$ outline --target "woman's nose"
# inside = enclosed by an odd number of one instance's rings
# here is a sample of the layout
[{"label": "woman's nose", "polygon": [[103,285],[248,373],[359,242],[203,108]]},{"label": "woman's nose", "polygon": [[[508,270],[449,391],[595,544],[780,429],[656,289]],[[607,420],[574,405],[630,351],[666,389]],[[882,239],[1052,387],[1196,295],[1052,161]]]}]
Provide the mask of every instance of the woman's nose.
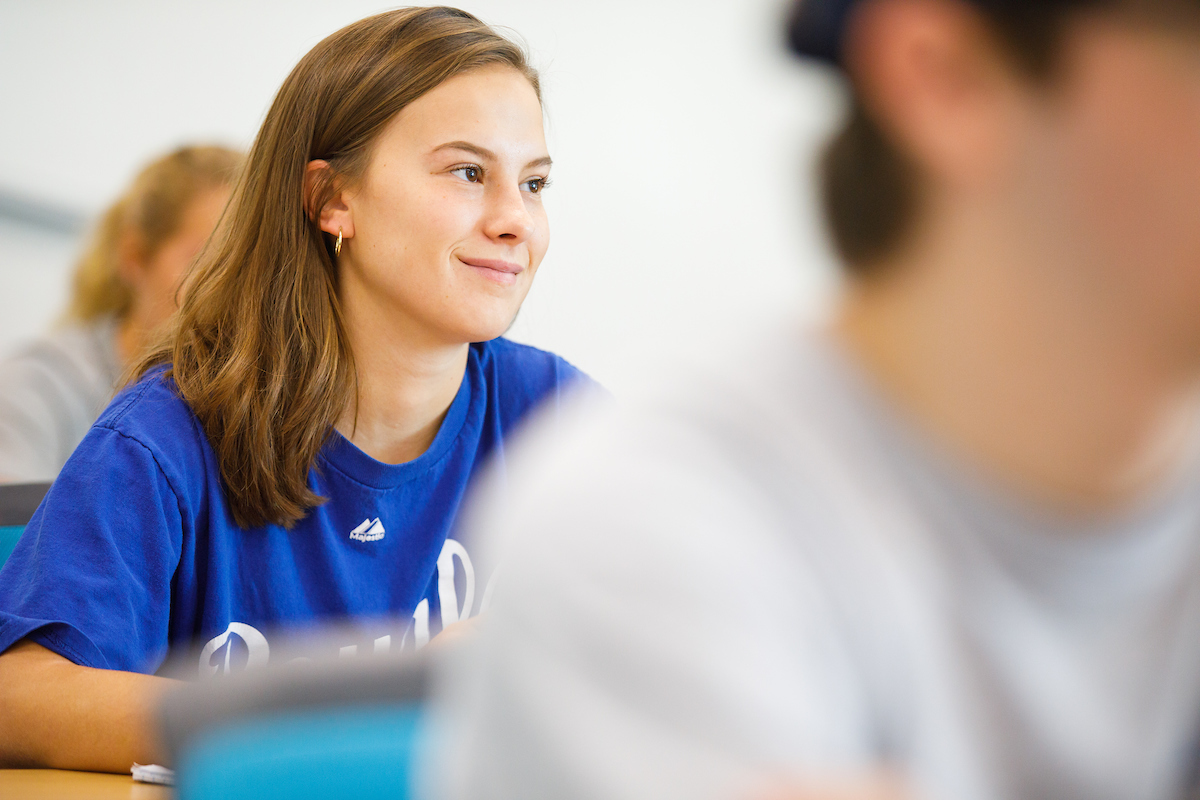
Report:
[{"label": "woman's nose", "polygon": [[489,238],[515,244],[527,240],[533,232],[534,220],[527,207],[525,194],[516,186],[495,187],[489,199],[484,226],[484,232]]}]

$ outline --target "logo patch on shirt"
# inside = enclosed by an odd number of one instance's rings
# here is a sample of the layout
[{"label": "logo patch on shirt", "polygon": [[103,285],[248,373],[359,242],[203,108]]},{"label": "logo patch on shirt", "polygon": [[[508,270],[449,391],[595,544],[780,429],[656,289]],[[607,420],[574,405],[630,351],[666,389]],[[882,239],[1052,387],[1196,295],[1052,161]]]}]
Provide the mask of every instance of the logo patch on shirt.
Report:
[{"label": "logo patch on shirt", "polygon": [[385,530],[379,518],[370,519],[368,518],[350,532],[350,539],[366,542],[371,541],[376,541],[384,538]]}]

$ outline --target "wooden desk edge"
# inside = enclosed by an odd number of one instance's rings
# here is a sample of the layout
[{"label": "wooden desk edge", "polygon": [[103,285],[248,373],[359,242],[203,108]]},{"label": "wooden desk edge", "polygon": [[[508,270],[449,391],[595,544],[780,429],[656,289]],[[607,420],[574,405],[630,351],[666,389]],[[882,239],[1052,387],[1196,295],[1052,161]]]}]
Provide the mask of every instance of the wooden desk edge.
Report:
[{"label": "wooden desk edge", "polygon": [[102,800],[172,800],[175,795],[170,787],[134,782],[131,776],[102,773],[39,769],[0,769],[0,796],[7,800]]}]

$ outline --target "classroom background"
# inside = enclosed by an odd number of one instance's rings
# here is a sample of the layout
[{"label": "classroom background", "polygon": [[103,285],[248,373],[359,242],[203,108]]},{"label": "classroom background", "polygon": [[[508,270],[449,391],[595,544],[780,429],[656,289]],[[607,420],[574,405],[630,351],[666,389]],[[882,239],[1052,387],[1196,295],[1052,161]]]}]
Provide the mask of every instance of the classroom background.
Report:
[{"label": "classroom background", "polygon": [[[789,312],[819,318],[837,287],[833,259],[818,216],[811,175],[819,145],[841,113],[842,89],[829,71],[789,59],[779,38],[784,4],[776,0],[625,0],[589,5],[551,0],[487,0],[459,4],[488,22],[505,27],[525,43],[542,75],[554,186],[547,194],[553,244],[510,337],[560,353],[618,393],[633,389],[660,370],[664,353],[683,361],[708,358],[744,329]],[[183,143],[209,141],[247,148],[275,91],[297,60],[320,39],[356,19],[394,6],[377,2],[293,0],[159,2],[155,0],[0,2],[0,104],[6,124],[0,127],[0,355],[50,327],[62,309],[69,275],[88,225],[147,160]]]}]

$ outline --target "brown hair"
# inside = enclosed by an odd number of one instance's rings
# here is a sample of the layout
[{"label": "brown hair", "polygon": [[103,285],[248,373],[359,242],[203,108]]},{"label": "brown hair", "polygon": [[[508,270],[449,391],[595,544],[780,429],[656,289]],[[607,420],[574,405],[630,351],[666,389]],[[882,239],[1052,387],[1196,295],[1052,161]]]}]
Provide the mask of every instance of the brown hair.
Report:
[{"label": "brown hair", "polygon": [[232,185],[243,156],[229,147],[211,146],[184,146],[159,158],[142,168],[120,198],[102,214],[75,269],[70,300],[62,319],[66,323],[90,322],[104,316],[125,317],[134,302],[131,289],[121,276],[120,264],[122,239],[130,233],[136,235],[146,255],[153,255],[179,228],[190,204],[202,191]]},{"label": "brown hair", "polygon": [[[221,223],[189,276],[184,301],[164,341],[138,366],[138,374],[166,362],[179,391],[199,419],[216,454],[232,516],[242,528],[272,523],[289,527],[324,500],[309,487],[308,474],[337,420],[356,397],[355,369],[337,295],[338,275],[331,239],[318,228],[319,212],[339,188],[360,178],[368,164],[373,143],[388,122],[407,105],[455,75],[489,65],[506,65],[524,74],[538,91],[538,79],[520,48],[465,11],[445,7],[397,9],[356,22],[324,39],[303,57],[284,82],[268,112]],[[319,158],[331,166],[305,197],[306,164]]]},{"label": "brown hair", "polygon": [[[921,175],[904,153],[897,148],[854,93],[847,122],[828,144],[819,165],[823,205],[834,243],[850,273],[863,276],[876,273],[880,263],[895,252],[914,225],[921,208],[923,189]],[[1063,27],[1070,13],[1082,8],[1116,4],[1090,0],[1009,0],[1002,2],[975,0],[1000,48],[1018,70],[1035,81],[1047,81],[1054,72]]]}]

